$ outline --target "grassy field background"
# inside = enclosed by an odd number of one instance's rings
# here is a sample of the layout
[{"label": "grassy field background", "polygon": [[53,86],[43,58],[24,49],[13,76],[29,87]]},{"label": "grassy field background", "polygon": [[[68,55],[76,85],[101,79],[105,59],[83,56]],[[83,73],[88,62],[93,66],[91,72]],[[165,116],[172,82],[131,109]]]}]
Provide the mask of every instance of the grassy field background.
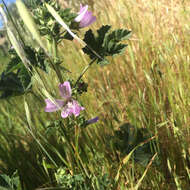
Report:
[{"label": "grassy field background", "polygon": [[[80,98],[86,109],[86,115],[90,118],[98,115],[101,118],[99,122],[83,130],[76,128],[74,134],[63,135],[55,126],[47,132],[47,126],[54,120],[60,118],[60,113],[44,113],[45,104],[43,98],[38,94],[38,90],[34,86],[34,92],[24,97],[17,97],[0,101],[0,137],[1,141],[0,148],[0,172],[10,175],[17,169],[24,189],[49,189],[56,186],[55,174],[58,168],[63,167],[67,174],[73,176],[81,174],[85,177],[87,186],[80,189],[112,189],[123,190],[127,189],[156,190],[187,190],[190,186],[190,132],[189,128],[190,122],[190,50],[189,42],[190,30],[190,2],[186,0],[181,1],[175,0],[154,0],[150,1],[138,0],[102,0],[96,1],[91,0],[82,2],[89,4],[98,20],[92,25],[92,29],[97,29],[103,24],[110,24],[114,28],[126,28],[133,31],[125,53],[121,56],[109,60],[113,64],[103,67],[93,66],[83,78],[89,85],[89,91]],[[88,57],[83,54],[77,43],[65,42],[60,45],[59,53],[63,60],[62,66],[68,66],[72,71],[73,78],[77,78],[85,65],[89,63]],[[149,157],[144,156],[145,164],[138,162],[133,155],[128,162],[127,143],[129,139],[129,128],[133,136],[132,143],[145,143]],[[52,93],[58,95],[57,89],[58,81],[52,71],[49,76],[42,76],[47,88]],[[24,108],[24,98],[28,102],[32,125],[31,129],[29,125]],[[80,130],[78,144],[75,138]],[[3,66],[3,57],[0,62]],[[140,142],[138,140],[145,139]]]}]

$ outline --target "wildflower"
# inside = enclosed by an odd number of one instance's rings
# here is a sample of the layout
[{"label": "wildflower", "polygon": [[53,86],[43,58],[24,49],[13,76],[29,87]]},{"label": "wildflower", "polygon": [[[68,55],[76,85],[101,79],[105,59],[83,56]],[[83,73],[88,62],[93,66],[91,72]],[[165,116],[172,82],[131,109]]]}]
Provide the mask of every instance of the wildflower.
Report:
[{"label": "wildflower", "polygon": [[54,112],[60,110],[61,110],[61,117],[64,118],[65,118],[72,115],[72,114],[76,116],[77,117],[80,113],[80,111],[84,110],[84,107],[81,107],[77,101],[72,98],[72,92],[70,84],[68,81],[66,81],[62,84],[59,84],[59,88],[60,94],[63,99],[55,99],[55,102],[53,102],[49,99],[45,99],[46,104],[45,111],[46,112]]},{"label": "wildflower", "polygon": [[96,118],[93,118],[87,121],[86,124],[87,125],[95,123],[99,120],[99,117],[94,117]]},{"label": "wildflower", "polygon": [[76,22],[79,22],[79,27],[81,28],[86,27],[93,23],[94,21],[95,23],[96,17],[92,15],[92,12],[88,11],[88,5],[82,6],[80,3],[80,10],[77,17],[75,19]]}]

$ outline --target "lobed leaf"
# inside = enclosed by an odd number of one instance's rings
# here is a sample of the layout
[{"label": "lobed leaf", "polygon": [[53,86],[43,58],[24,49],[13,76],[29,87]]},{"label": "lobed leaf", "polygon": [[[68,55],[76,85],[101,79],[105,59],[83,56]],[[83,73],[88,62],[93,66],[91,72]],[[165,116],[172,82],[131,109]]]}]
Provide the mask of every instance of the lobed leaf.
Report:
[{"label": "lobed leaf", "polygon": [[123,40],[127,40],[129,39],[131,35],[131,31],[124,29],[117,29],[119,30],[114,30],[114,31],[107,35],[106,36],[104,39],[104,43],[106,43],[110,41],[112,41],[116,43],[121,41]]},{"label": "lobed leaf", "polygon": [[[91,59],[97,58],[97,65],[98,64],[102,65],[109,64],[105,57],[110,56],[114,56],[120,54],[122,54],[127,46],[127,44],[122,44],[121,41],[124,40],[128,39],[130,37],[131,31],[124,29],[115,30],[110,33],[109,33],[111,26],[107,25],[103,25],[100,29],[97,30],[97,35],[93,35],[95,34],[91,31],[93,30],[88,30],[85,34],[84,40],[87,45],[88,43],[88,46],[86,46],[83,48],[83,52],[89,55]],[[102,59],[98,58],[97,57],[91,49],[92,49],[104,59]],[[90,48],[90,49],[88,48],[89,46]]]}]

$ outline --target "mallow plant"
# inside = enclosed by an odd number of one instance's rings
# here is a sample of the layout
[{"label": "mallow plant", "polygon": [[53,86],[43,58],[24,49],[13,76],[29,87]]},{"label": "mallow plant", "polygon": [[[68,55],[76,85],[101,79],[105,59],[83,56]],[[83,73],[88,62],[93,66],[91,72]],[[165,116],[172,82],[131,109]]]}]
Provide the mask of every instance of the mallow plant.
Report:
[{"label": "mallow plant", "polygon": [[84,107],[80,106],[78,102],[72,98],[72,92],[71,87],[69,81],[65,81],[63,84],[59,84],[59,88],[60,94],[63,99],[62,100],[56,99],[54,104],[50,99],[45,99],[46,105],[45,111],[48,112],[53,112],[61,109],[61,117],[64,118],[68,117],[69,116],[74,115],[75,117],[79,116],[80,112],[80,111],[84,110]]},{"label": "mallow plant", "polygon": [[[44,51],[44,47],[39,42],[39,47],[33,47],[25,41],[17,38],[16,31],[12,32],[14,27],[9,27],[13,24],[8,21],[3,8],[1,6],[1,10],[7,30],[11,31],[13,35],[8,32],[8,36],[12,44],[12,46],[9,52],[11,58],[5,70],[2,72],[0,82],[1,98],[8,98],[17,95],[22,95],[32,91],[34,73],[39,69],[42,70],[48,74],[49,70],[54,69],[61,84],[57,84],[62,99],[56,99],[56,97],[46,98],[45,101],[46,104],[45,111],[50,112],[61,111],[61,115],[62,119],[72,116],[72,115],[76,117],[85,109],[77,100],[77,96],[82,94],[83,92],[87,92],[87,84],[82,79],[83,76],[92,64],[96,63],[100,66],[106,65],[110,63],[107,59],[108,56],[115,56],[123,53],[127,45],[121,42],[127,40],[132,32],[126,29],[121,29],[111,30],[111,25],[103,25],[96,31],[88,30],[80,41],[85,45],[82,49],[84,53],[88,55],[91,60],[88,66],[86,66],[79,76],[75,83],[72,78],[67,78],[67,81],[64,81],[61,71],[62,67],[61,64],[62,60],[58,56],[58,46],[61,41],[66,40],[72,41],[77,35],[78,31],[85,27],[90,27],[97,19],[89,9],[88,5],[80,5],[79,12],[77,13],[72,13],[70,8],[62,9],[56,1],[48,1],[48,5],[45,1],[35,8],[32,8],[32,15],[20,0],[16,0],[17,6],[21,18],[30,14],[30,20],[26,23],[25,19],[21,20],[29,29],[32,29],[28,25],[34,25],[36,31],[30,31],[32,36],[37,31],[40,35],[42,40],[44,38],[49,48]],[[64,72],[71,72],[69,68],[65,68]],[[19,8],[25,7],[24,11]],[[65,28],[61,24],[64,23]]]},{"label": "mallow plant", "polygon": [[[0,6],[0,13],[3,18],[5,27],[7,31],[8,37],[12,45],[9,52],[10,54],[10,60],[1,74],[0,83],[1,99],[14,98],[14,96],[23,96],[27,97],[27,94],[34,91],[33,87],[37,85],[41,90],[39,95],[44,99],[45,106],[40,108],[49,114],[53,112],[60,112],[60,122],[65,122],[63,132],[67,128],[75,130],[76,126],[83,128],[91,124],[98,122],[99,118],[95,114],[94,118],[86,118],[85,112],[88,112],[79,97],[88,92],[88,84],[83,79],[84,74],[90,69],[93,64],[97,64],[97,66],[105,66],[111,63],[107,58],[122,54],[127,46],[123,41],[129,39],[131,31],[124,29],[112,29],[110,25],[103,25],[96,30],[88,29],[87,30],[84,35],[79,37],[79,31],[85,28],[90,28],[98,19],[89,9],[88,5],[80,5],[77,13],[73,12],[70,8],[63,9],[57,2],[52,0],[35,2],[39,5],[35,7],[26,7],[21,0],[16,0],[17,9],[20,15],[19,19],[21,23],[31,35],[30,40],[22,35],[20,30],[16,26],[11,18],[11,14],[7,14],[6,7]],[[82,50],[89,58],[89,63],[82,71],[76,80],[73,79],[71,74],[72,72],[69,67],[63,67],[62,63],[63,61],[59,55],[59,44],[66,40],[71,42],[76,39],[82,46]],[[51,76],[49,74],[50,70],[54,70],[56,74],[58,83],[53,85],[56,85],[59,91],[59,96],[55,97],[51,95],[50,91],[45,84],[40,73],[44,73],[47,78]],[[35,39],[35,45],[33,42]]]}]

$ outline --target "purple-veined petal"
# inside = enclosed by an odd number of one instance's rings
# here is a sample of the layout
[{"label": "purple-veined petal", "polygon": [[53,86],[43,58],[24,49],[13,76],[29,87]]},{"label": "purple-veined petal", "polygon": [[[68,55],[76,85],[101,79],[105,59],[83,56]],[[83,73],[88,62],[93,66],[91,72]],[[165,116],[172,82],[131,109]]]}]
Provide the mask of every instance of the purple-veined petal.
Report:
[{"label": "purple-veined petal", "polygon": [[54,104],[51,100],[47,99],[45,99],[46,107],[45,108],[45,112],[54,112],[61,109],[61,106],[62,108],[65,103],[63,100],[59,100],[57,99],[55,100],[56,104]]},{"label": "purple-veined petal", "polygon": [[72,91],[71,88],[69,81],[65,81],[63,84],[59,84],[59,88],[60,94],[65,100],[67,100],[71,98]]},{"label": "purple-veined petal", "polygon": [[82,20],[88,9],[88,5],[82,6],[81,4],[80,6],[80,10],[77,17],[75,19],[76,22],[80,22]]},{"label": "purple-veined petal", "polygon": [[81,107],[76,100],[71,100],[73,101],[68,102],[66,106],[64,106],[63,111],[62,109],[61,115],[64,119],[65,118],[73,114],[74,115],[77,117],[80,113],[80,111],[84,110],[84,107]]}]

